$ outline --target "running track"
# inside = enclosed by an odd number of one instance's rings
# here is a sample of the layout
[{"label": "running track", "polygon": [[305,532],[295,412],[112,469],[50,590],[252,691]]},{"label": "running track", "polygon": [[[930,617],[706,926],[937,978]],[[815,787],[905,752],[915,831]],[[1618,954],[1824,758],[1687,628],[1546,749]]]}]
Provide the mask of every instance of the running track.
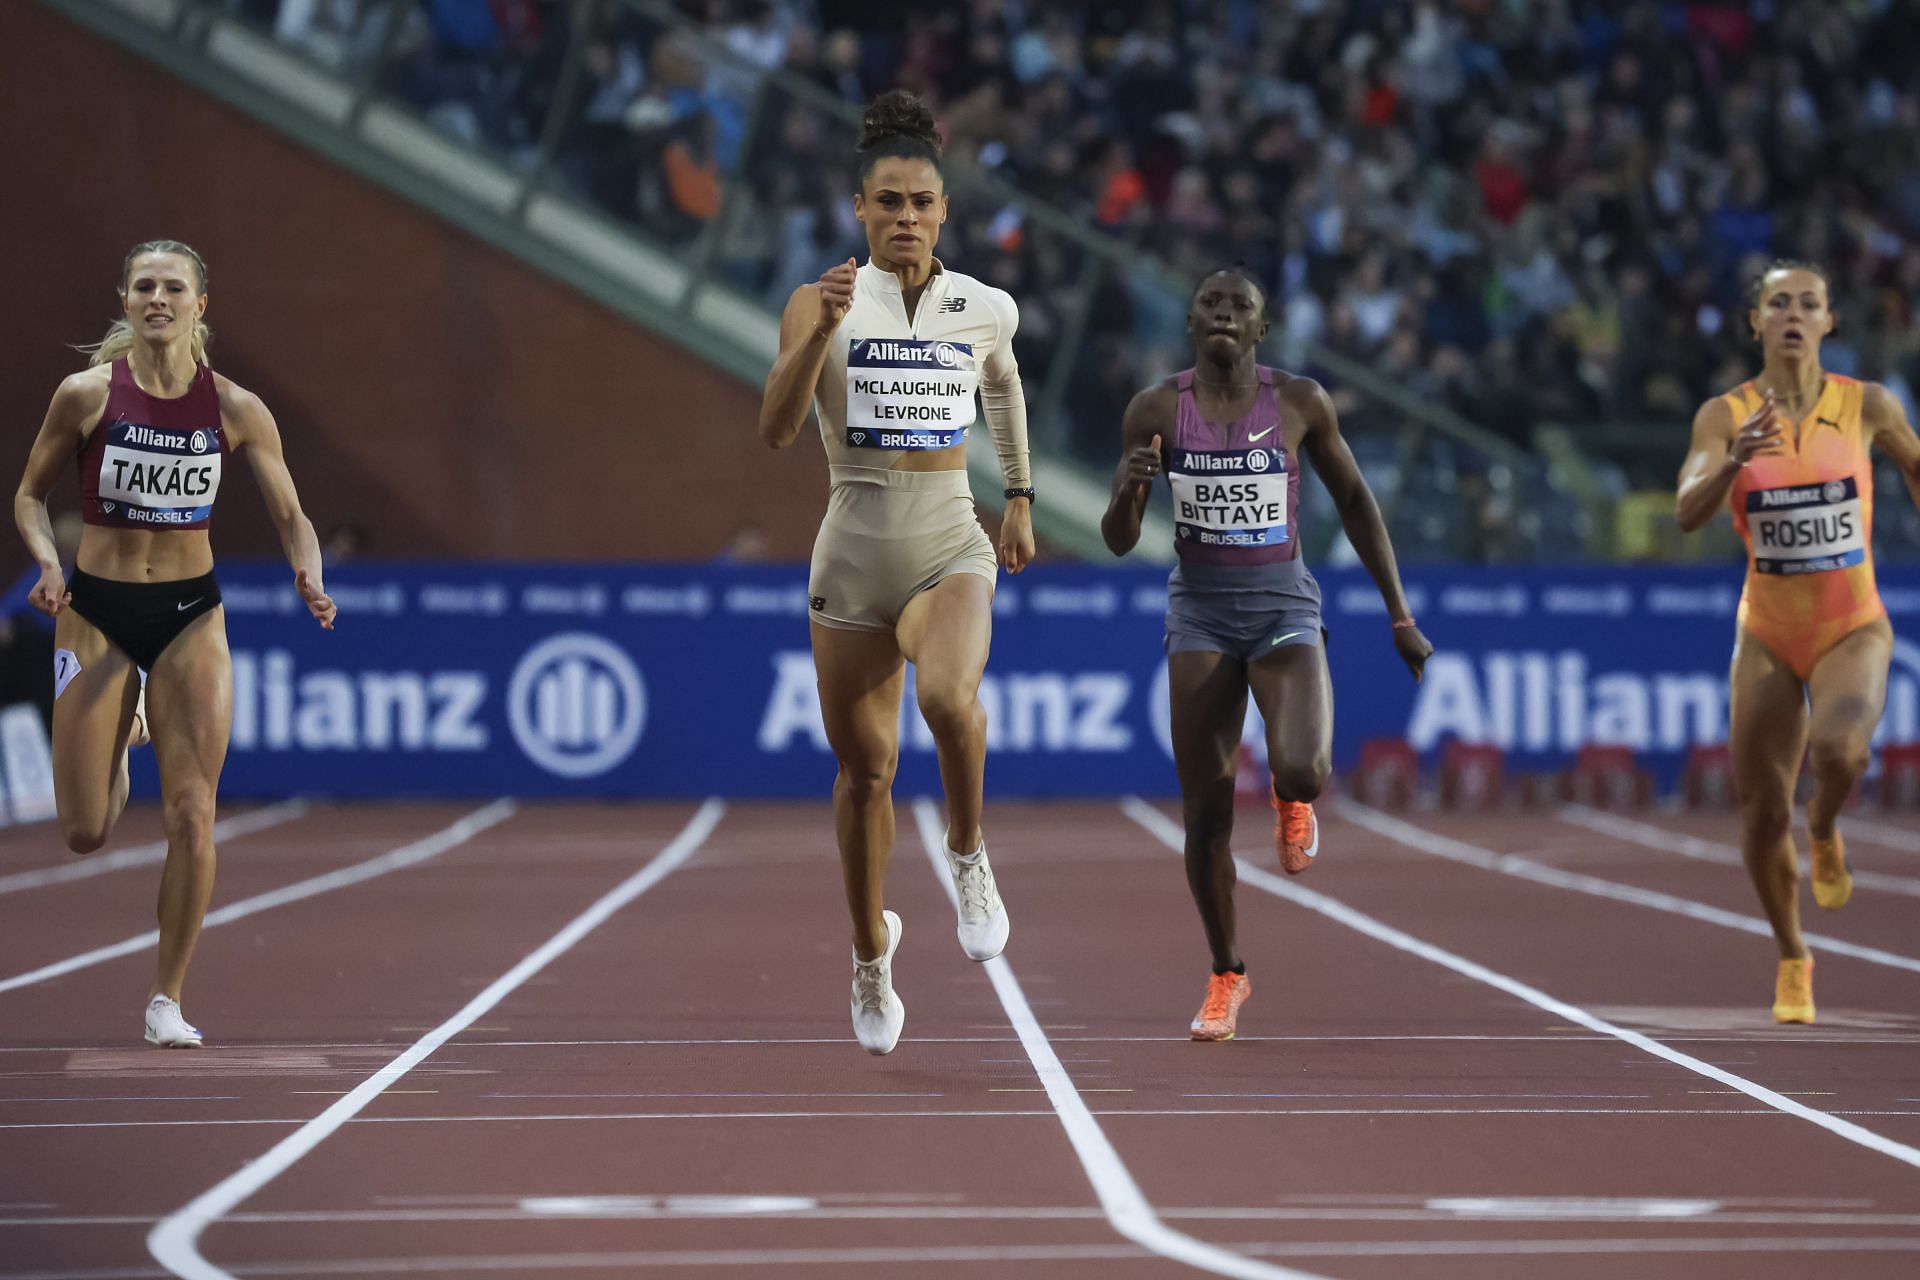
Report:
[{"label": "running track", "polygon": [[1855,867],[1877,874],[1837,916],[1806,908],[1818,958],[1819,1025],[1777,1030],[1767,1016],[1774,959],[1719,815],[1383,815],[1340,805],[1326,811],[1321,866],[1296,882],[1274,875],[1263,810],[1242,810],[1241,933],[1255,988],[1234,1044],[1194,1045],[1183,1034],[1204,987],[1205,957],[1164,805],[995,805],[988,834],[1015,928],[1006,958],[978,967],[958,952],[946,893],[921,840],[937,815],[903,800],[890,894],[907,927],[895,977],[909,1011],[902,1046],[883,1060],[859,1053],[847,1026],[847,929],[824,805],[281,807],[229,816],[214,923],[203,936],[186,1007],[210,1048],[162,1053],[138,1042],[159,831],[153,810],[131,812],[108,856],[68,859],[46,828],[0,833],[0,1269],[4,1277],[843,1276],[859,1267],[1012,1280],[1043,1277],[1798,1277],[1920,1274],[1920,823],[1884,815],[1847,826]]}]

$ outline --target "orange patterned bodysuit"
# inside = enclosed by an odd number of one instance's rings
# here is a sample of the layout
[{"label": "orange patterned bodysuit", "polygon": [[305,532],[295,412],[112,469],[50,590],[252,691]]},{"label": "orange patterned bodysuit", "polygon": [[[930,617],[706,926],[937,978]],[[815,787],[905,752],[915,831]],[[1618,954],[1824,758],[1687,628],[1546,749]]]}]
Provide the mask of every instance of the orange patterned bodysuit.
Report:
[{"label": "orange patterned bodysuit", "polygon": [[[1887,614],[1876,587],[1870,544],[1873,509],[1872,472],[1863,422],[1864,384],[1850,378],[1828,373],[1821,396],[1796,431],[1788,422],[1777,454],[1755,456],[1736,477],[1728,499],[1735,525],[1748,550],[1748,570],[1738,615],[1739,623],[1805,682],[1822,657],[1849,634]],[[1739,425],[1764,402],[1764,395],[1750,381],[1723,395]]]}]

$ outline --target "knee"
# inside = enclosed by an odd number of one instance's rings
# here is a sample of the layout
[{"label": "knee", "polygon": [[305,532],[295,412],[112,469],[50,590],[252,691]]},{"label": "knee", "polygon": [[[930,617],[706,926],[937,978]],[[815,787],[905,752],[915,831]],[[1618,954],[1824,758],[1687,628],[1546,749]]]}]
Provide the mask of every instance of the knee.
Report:
[{"label": "knee", "polygon": [[1743,831],[1750,844],[1766,845],[1786,838],[1790,832],[1792,813],[1791,798],[1785,794],[1770,794],[1763,796],[1750,796],[1743,799],[1741,813]]},{"label": "knee", "polygon": [[1816,775],[1824,778],[1839,775],[1849,778],[1856,778],[1864,773],[1869,763],[1870,747],[1868,739],[1862,735],[1851,733],[1820,734],[1811,741],[1809,748],[1809,761]]},{"label": "knee", "polygon": [[70,851],[77,855],[85,855],[97,851],[105,844],[107,836],[106,824],[62,820],[61,828],[63,840]]},{"label": "knee", "polygon": [[169,843],[176,846],[190,844],[211,844],[214,819],[214,802],[212,794],[207,791],[195,790],[185,795],[166,797],[163,806],[163,824]]},{"label": "knee", "polygon": [[844,794],[855,803],[864,803],[890,794],[897,766],[897,756],[881,760],[842,758],[839,763],[839,783]]},{"label": "knee", "polygon": [[956,684],[943,683],[934,685],[920,684],[917,688],[917,701],[922,716],[929,728],[938,736],[978,727],[984,712],[972,690],[963,688]]},{"label": "knee", "polygon": [[1230,843],[1233,827],[1233,812],[1230,793],[1227,802],[1222,804],[1203,802],[1186,804],[1183,815],[1188,851],[1192,853],[1226,849]]},{"label": "knee", "polygon": [[1296,803],[1307,803],[1316,800],[1325,788],[1330,774],[1330,760],[1323,756],[1304,761],[1278,761],[1273,764],[1272,771],[1275,792],[1281,800]]}]

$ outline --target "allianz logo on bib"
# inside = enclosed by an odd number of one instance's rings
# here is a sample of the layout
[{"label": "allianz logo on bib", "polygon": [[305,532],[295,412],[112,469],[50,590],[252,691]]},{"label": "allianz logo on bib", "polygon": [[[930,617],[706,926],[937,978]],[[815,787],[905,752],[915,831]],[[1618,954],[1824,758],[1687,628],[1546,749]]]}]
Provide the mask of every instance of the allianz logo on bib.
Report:
[{"label": "allianz logo on bib", "polygon": [[867,343],[867,354],[872,358],[886,360],[897,360],[921,363],[936,363],[948,367],[956,367],[959,363],[958,354],[951,343],[941,342],[930,346],[917,343],[877,340]]}]

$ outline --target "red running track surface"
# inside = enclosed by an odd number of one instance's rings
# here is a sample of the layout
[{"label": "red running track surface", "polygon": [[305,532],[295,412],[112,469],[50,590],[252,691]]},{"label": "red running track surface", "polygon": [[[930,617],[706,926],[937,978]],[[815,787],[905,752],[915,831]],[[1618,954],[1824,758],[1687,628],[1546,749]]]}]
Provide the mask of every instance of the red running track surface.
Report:
[{"label": "red running track surface", "polygon": [[[209,1037],[198,1053],[152,1050],[138,1039],[152,948],[102,954],[150,927],[157,855],[76,878],[46,827],[0,835],[0,1277],[833,1276],[868,1271],[987,1277],[1624,1277],[1886,1277],[1920,1275],[1920,838],[1893,816],[1848,831],[1855,868],[1874,874],[1843,913],[1805,912],[1819,958],[1817,1026],[1776,1029],[1768,1016],[1774,961],[1723,816],[1401,815],[1327,806],[1320,864],[1296,882],[1276,876],[1263,811],[1242,812],[1240,932],[1254,987],[1236,1043],[1195,1045],[1184,1036],[1208,970],[1167,806],[995,804],[989,842],[1015,928],[1004,962],[968,963],[912,804],[903,800],[888,897],[907,925],[894,976],[909,1011],[902,1045],[885,1059],[860,1053],[847,1025],[848,937],[825,805],[648,806],[321,806],[272,814],[223,843],[216,908],[245,909],[203,934],[185,1009]],[[113,849],[156,840],[156,814],[134,811]],[[380,1072],[437,1031],[445,1040],[403,1072]]]}]

